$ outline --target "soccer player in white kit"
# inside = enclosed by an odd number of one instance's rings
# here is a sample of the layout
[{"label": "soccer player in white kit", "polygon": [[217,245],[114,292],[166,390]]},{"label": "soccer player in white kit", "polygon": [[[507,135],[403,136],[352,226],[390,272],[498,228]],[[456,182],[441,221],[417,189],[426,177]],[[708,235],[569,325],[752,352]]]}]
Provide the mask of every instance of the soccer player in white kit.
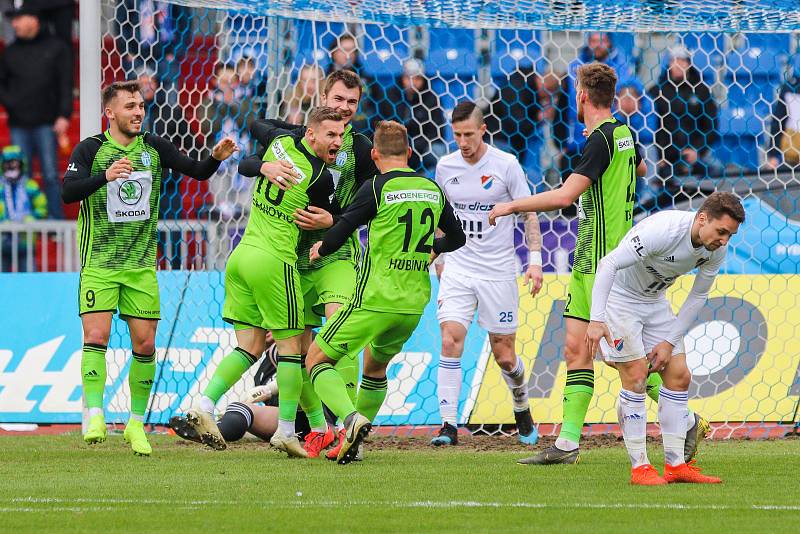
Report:
[{"label": "soccer player in white kit", "polygon": [[[632,464],[631,484],[657,485],[675,482],[702,483],[720,483],[720,478],[703,475],[693,463],[685,464],[684,451],[688,413],[688,391],[691,375],[686,363],[683,337],[693,324],[706,299],[725,257],[727,243],[745,220],[745,212],[738,198],[731,193],[715,192],[705,200],[698,212],[664,211],[651,216],[633,227],[614,250],[599,262],[592,293],[591,320],[587,330],[586,341],[592,355],[600,347],[606,360],[614,364],[619,372],[622,384],[618,401],[618,419]],[[647,417],[645,405],[645,383],[650,370],[660,373],[663,380],[659,395],[658,414],[665,453],[665,468],[663,479],[648,460],[645,444]],[[665,295],[666,290],[681,276],[697,268],[698,272],[690,292],[676,317]]]},{"label": "soccer player in white kit", "polygon": [[[496,226],[489,226],[488,215],[495,204],[529,196],[530,190],[525,174],[515,156],[488,145],[483,140],[486,129],[482,112],[474,102],[464,101],[455,106],[452,116],[452,128],[459,150],[441,158],[436,167],[436,181],[451,203],[467,236],[467,244],[457,251],[446,254],[444,267],[439,263],[436,268],[441,280],[438,296],[438,317],[442,335],[442,351],[439,362],[437,387],[442,427],[431,443],[438,445],[457,445],[458,405],[462,380],[461,358],[467,332],[477,309],[479,325],[488,331],[492,353],[511,392],[515,419],[520,441],[533,445],[539,437],[530,413],[524,364],[515,351],[519,296],[514,237],[516,217],[503,218]],[[529,262],[524,278],[534,297],[542,287],[541,237],[537,215],[532,213],[526,219],[526,237],[530,251]]]}]

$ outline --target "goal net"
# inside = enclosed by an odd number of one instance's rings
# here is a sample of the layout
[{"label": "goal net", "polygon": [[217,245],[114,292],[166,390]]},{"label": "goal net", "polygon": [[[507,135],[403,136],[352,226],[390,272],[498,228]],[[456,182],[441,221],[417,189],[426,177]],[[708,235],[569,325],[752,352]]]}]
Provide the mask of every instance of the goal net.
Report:
[{"label": "goal net", "polygon": [[[439,157],[455,149],[448,116],[459,100],[473,99],[486,111],[490,143],[518,156],[535,193],[558,187],[574,165],[585,140],[576,116],[574,78],[577,65],[598,59],[616,68],[620,79],[614,113],[632,126],[645,153],[649,174],[637,184],[635,220],[662,209],[694,209],[714,190],[734,191],[743,197],[748,219],[732,242],[723,269],[701,314],[685,340],[693,376],[689,406],[724,429],[738,431],[795,421],[800,385],[800,276],[797,166],[800,162],[800,55],[796,54],[799,17],[791,2],[709,0],[705,2],[474,0],[409,1],[206,1],[102,0],[102,83],[139,77],[147,103],[146,129],[166,138],[197,158],[223,135],[234,135],[246,155],[256,151],[247,129],[252,119],[268,117],[301,123],[318,98],[321,79],[333,69],[350,68],[360,74],[366,87],[354,128],[369,135],[377,119],[397,119],[408,127],[415,155],[413,164],[431,177]],[[161,198],[162,226],[159,254],[162,318],[157,339],[159,368],[148,420],[158,424],[192,406],[219,362],[235,345],[233,330],[221,320],[225,259],[241,237],[248,218],[252,181],[237,174],[234,161],[225,163],[211,180],[202,183],[178,176],[166,178]],[[577,225],[574,209],[540,214],[545,280],[541,294],[532,299],[521,282],[517,351],[526,364],[533,417],[547,431],[560,421],[565,372],[563,311]],[[436,377],[441,341],[434,308],[437,285],[434,278],[434,296],[416,332],[388,369],[389,393],[376,423],[401,426],[439,425]],[[513,421],[511,396],[490,353],[486,332],[474,324],[467,334],[463,358],[464,380],[459,409],[461,422],[491,432],[503,432]],[[126,420],[128,411],[127,371],[131,357],[126,325],[116,319],[109,351],[108,420]],[[614,370],[597,362],[595,393],[586,421],[594,425],[614,424],[618,379]],[[687,275],[668,294],[677,310],[693,282]],[[516,238],[520,274],[529,258],[520,223]],[[218,406],[239,398],[252,379],[247,375]]]}]

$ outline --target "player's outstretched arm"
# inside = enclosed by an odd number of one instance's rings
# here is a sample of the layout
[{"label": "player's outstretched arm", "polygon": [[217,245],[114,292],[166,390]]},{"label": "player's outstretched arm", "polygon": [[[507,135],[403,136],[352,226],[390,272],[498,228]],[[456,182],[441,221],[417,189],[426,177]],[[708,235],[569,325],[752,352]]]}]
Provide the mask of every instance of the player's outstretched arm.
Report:
[{"label": "player's outstretched arm", "polygon": [[89,137],[77,145],[73,152],[64,177],[62,192],[62,200],[66,203],[71,203],[81,201],[87,198],[108,182],[128,176],[132,170],[132,163],[125,157],[114,162],[105,170],[93,175],[91,173],[92,162],[101,144],[99,140]]},{"label": "player's outstretched arm", "polygon": [[586,176],[573,173],[562,186],[554,190],[541,193],[509,202],[496,204],[489,214],[489,223],[494,226],[498,217],[525,212],[539,212],[563,209],[573,204],[592,184],[592,180]]},{"label": "player's outstretched arm", "polygon": [[209,179],[217,170],[221,162],[229,157],[235,152],[239,150],[235,142],[229,137],[224,138],[213,147],[212,153],[208,158],[199,161],[188,157],[177,149],[172,143],[165,139],[148,133],[145,142],[156,148],[159,153],[162,167],[172,169],[180,173],[201,181]]},{"label": "player's outstretched arm", "polygon": [[300,131],[304,131],[304,126],[290,123],[276,119],[258,119],[253,121],[250,127],[250,133],[252,138],[265,147],[269,146],[276,137],[283,135],[292,135]]},{"label": "player's outstretched arm", "polygon": [[338,220],[325,234],[324,239],[313,246],[310,252],[310,260],[314,262],[321,257],[331,254],[340,248],[356,230],[360,226],[368,223],[377,213],[377,205],[376,196],[373,189],[375,180],[374,179],[362,185],[357,192],[352,202]]},{"label": "player's outstretched arm", "polygon": [[443,236],[435,238],[433,242],[431,262],[440,254],[453,251],[465,245],[466,241],[466,236],[460,223],[454,212],[452,207],[446,200],[444,206],[437,228],[444,232]]}]

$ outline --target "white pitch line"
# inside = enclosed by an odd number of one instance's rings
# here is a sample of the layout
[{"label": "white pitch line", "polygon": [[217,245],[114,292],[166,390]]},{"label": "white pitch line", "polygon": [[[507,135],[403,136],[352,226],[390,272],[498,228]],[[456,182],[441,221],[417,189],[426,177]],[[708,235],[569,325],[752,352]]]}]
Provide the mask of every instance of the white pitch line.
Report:
[{"label": "white pitch line", "polygon": [[294,501],[263,501],[197,500],[85,498],[40,498],[32,496],[7,500],[4,502],[26,504],[60,504],[73,506],[51,507],[8,507],[0,508],[2,512],[90,511],[110,511],[117,510],[117,506],[97,506],[101,505],[140,505],[144,504],[191,508],[202,506],[237,506],[246,505],[261,508],[337,508],[351,506],[376,506],[393,508],[434,509],[477,508],[560,509],[586,508],[591,509],[672,510],[728,511],[734,510],[775,511],[800,511],[800,505],[784,505],[770,504],[737,506],[733,505],[666,503],[661,504],[649,503],[570,503],[458,501],[396,501],[348,500],[335,501],[329,500],[306,500],[301,497]]}]

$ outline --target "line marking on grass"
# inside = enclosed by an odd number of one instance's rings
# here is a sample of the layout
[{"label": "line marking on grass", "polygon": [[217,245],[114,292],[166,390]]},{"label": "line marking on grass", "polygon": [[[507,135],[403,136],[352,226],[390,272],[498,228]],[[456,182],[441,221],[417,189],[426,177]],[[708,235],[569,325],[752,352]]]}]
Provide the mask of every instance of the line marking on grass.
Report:
[{"label": "line marking on grass", "polygon": [[355,500],[327,500],[299,499],[295,501],[262,501],[143,499],[85,498],[42,498],[30,496],[0,501],[15,504],[61,504],[67,506],[55,507],[37,507],[25,506],[0,508],[0,512],[29,512],[36,513],[52,511],[117,511],[120,505],[161,505],[174,507],[193,508],[201,506],[237,506],[246,505],[261,508],[273,508],[277,507],[290,508],[335,508],[351,506],[376,506],[394,508],[418,508],[445,509],[468,508],[512,508],[535,509],[574,509],[578,508],[601,509],[662,510],[706,510],[719,511],[742,510],[773,511],[800,511],[800,505],[761,504],[736,506],[732,505],[666,503],[554,503],[518,502],[454,501],[399,501]]}]

